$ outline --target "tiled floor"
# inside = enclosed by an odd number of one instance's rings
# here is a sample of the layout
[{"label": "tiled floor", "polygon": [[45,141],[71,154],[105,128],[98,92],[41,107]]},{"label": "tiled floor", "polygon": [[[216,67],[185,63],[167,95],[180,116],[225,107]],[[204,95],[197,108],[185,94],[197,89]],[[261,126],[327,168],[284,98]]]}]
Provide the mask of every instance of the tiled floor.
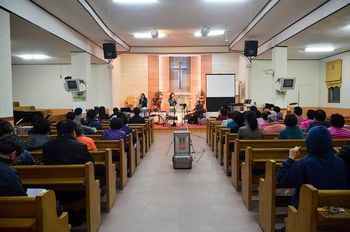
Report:
[{"label": "tiled floor", "polygon": [[138,167],[134,176],[129,179],[125,189],[117,193],[117,201],[112,210],[109,214],[103,213],[100,231],[143,232],[178,232],[213,231],[218,232],[231,231],[254,232],[261,231],[257,223],[257,212],[248,212],[241,199],[241,195],[234,190],[228,177],[224,175],[222,168],[207,145],[205,139],[205,133],[192,133],[193,146],[198,153],[204,147],[206,151],[199,162],[193,162],[193,170],[173,170],[171,160],[173,151],[172,147],[167,157],[165,155],[172,140],[172,132],[155,132],[155,140],[146,156]]}]

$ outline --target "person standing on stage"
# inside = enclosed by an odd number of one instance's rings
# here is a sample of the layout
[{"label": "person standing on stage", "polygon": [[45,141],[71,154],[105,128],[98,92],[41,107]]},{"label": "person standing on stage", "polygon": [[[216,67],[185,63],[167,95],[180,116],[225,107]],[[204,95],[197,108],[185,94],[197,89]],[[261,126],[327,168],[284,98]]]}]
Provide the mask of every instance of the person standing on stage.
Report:
[{"label": "person standing on stage", "polygon": [[148,100],[143,92],[142,94],[141,92],[141,96],[139,102],[140,108],[147,108],[148,106]]},{"label": "person standing on stage", "polygon": [[[175,95],[172,91],[172,94],[171,92],[168,100],[170,109],[169,110],[169,111],[174,113],[174,118],[176,114],[176,106],[177,102],[175,98]],[[172,126],[176,126],[175,120],[174,119]]]}]

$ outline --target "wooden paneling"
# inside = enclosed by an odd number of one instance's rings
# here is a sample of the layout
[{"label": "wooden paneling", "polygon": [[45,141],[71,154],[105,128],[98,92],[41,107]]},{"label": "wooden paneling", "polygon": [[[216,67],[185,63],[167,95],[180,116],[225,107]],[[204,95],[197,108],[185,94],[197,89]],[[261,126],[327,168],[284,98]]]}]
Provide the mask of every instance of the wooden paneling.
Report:
[{"label": "wooden paneling", "polygon": [[154,95],[155,92],[159,90],[159,56],[157,55],[149,55],[148,58],[148,100],[149,100],[148,107],[151,108],[151,100]]}]

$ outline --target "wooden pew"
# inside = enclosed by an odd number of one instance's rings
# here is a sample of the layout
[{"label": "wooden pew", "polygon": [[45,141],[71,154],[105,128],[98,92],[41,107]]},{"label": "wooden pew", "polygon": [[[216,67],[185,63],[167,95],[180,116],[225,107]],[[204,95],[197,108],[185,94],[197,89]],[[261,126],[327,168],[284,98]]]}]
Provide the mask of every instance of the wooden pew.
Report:
[{"label": "wooden pew", "polygon": [[213,130],[214,136],[214,154],[216,158],[219,158],[219,129],[221,128],[225,128],[227,127],[220,125],[222,124],[215,124],[214,127],[214,132]]},{"label": "wooden pew", "polygon": [[[236,190],[238,191],[240,187],[240,176],[239,176],[241,168],[241,161],[245,160],[244,154],[246,147],[259,148],[292,148],[298,146],[305,147],[305,139],[291,140],[240,140],[236,139],[234,147],[234,152],[232,153],[231,166],[231,173],[232,183]],[[349,139],[335,139],[332,144],[336,147],[341,147],[346,144],[350,141]]]},{"label": "wooden pew", "polygon": [[4,231],[8,232],[15,231],[27,231],[50,232],[66,232],[70,231],[70,226],[68,223],[68,216],[67,212],[63,212],[60,216],[57,216],[56,209],[56,202],[55,193],[49,190],[45,190],[36,196],[30,197],[25,196],[7,197],[0,197],[0,231]]},{"label": "wooden pew", "polygon": [[215,143],[217,142],[215,142],[217,137],[216,136],[216,132],[215,125],[221,125],[222,121],[211,121],[211,125],[210,127],[211,133],[210,131],[211,141],[211,148],[214,153]]},{"label": "wooden pew", "polygon": [[228,133],[228,131],[225,135],[224,149],[223,154],[223,164],[224,172],[228,177],[231,173],[231,155],[234,149],[234,143],[237,138],[237,134],[235,133]]},{"label": "wooden pew", "polygon": [[223,155],[224,151],[224,146],[226,133],[229,133],[231,129],[223,127],[219,127],[218,130],[218,150],[217,148],[218,154],[218,158],[220,165],[223,165],[224,159]]},{"label": "wooden pew", "polygon": [[[234,144],[237,138],[237,134],[236,133],[234,134],[230,133],[227,138],[226,134],[225,136],[225,140],[223,152],[223,159],[224,171],[227,176],[231,175],[231,168],[232,164],[231,160],[232,156],[232,152],[234,151]],[[274,139],[278,137],[278,134],[265,134],[263,137],[264,141],[266,139]]]},{"label": "wooden pew", "polygon": [[282,207],[282,206],[286,207],[290,204],[291,200],[291,195],[287,196],[276,196],[276,174],[279,164],[272,160],[266,161],[265,178],[260,178],[259,183],[259,224],[264,232],[275,232],[276,212],[276,206]]},{"label": "wooden pew", "polygon": [[[282,161],[287,159],[289,155],[289,148],[255,148],[247,147],[245,151],[245,160],[242,164],[241,172],[242,186],[242,199],[246,206],[247,206],[248,210],[252,209],[252,184],[258,184],[260,178],[264,178],[266,162],[269,160],[274,160],[278,162],[282,162]],[[301,149],[301,158],[307,154],[306,149]],[[258,174],[253,174],[254,169],[255,170],[259,171]]]},{"label": "wooden pew", "polygon": [[[319,190],[311,185],[303,185],[300,190],[299,207],[298,209],[291,205],[288,206],[288,215],[286,219],[286,232],[292,232],[296,231],[301,232],[315,232],[320,230],[335,231],[339,232],[344,231],[350,231],[350,190]],[[318,209],[326,206],[335,206],[344,208],[348,211],[343,214],[328,215],[318,210]]]},{"label": "wooden pew", "polygon": [[154,123],[154,119],[152,118],[145,118],[145,120],[149,122],[148,127],[149,125],[149,131],[150,137],[149,135],[150,139],[150,143],[151,145],[154,141],[154,129],[153,131]]},{"label": "wooden pew", "polygon": [[117,156],[119,157],[119,161],[114,161],[116,170],[119,170],[119,175],[121,186],[120,186],[122,190],[125,186],[127,182],[127,156],[125,153],[124,145],[124,141],[122,140],[94,140],[95,143],[98,150],[104,150],[110,148],[112,151],[112,157]]},{"label": "wooden pew", "polygon": [[78,165],[37,165],[13,166],[19,173],[22,179],[22,184],[26,187],[50,189],[56,191],[85,191],[84,208],[86,208],[87,226],[87,230],[90,232],[98,231],[101,222],[100,201],[100,187],[99,180],[95,180],[94,173],[94,166],[92,162],[87,162],[89,163]]},{"label": "wooden pew", "polygon": [[137,132],[140,143],[141,155],[142,158],[144,158],[146,153],[146,136],[144,126],[146,125],[142,124],[129,124],[129,127],[136,131]]},{"label": "wooden pew", "polygon": [[[112,160],[112,151],[111,149],[107,149],[103,151],[100,151],[90,152],[90,154],[94,160],[95,170],[95,171],[99,169],[101,167],[103,167],[104,171],[104,175],[102,177],[101,175],[97,176],[95,175],[97,180],[99,178],[101,187],[105,186],[106,188],[106,211],[109,212],[112,208],[116,200],[116,180],[115,165]],[[42,160],[43,156],[42,151],[35,151],[31,153],[34,159],[38,160]]]}]

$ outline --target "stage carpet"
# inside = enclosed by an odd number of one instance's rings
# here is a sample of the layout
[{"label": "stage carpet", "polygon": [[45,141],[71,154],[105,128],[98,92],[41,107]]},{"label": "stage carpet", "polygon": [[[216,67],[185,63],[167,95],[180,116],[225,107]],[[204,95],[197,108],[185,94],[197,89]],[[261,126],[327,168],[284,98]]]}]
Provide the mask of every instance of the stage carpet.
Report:
[{"label": "stage carpet", "polygon": [[[174,127],[169,124],[163,124],[165,125],[158,124],[154,124],[153,130],[182,130],[186,127],[181,124],[182,123],[177,123],[177,125],[178,126]],[[188,124],[188,129],[191,130],[201,131],[205,131],[207,127],[206,125],[190,124]]]}]

